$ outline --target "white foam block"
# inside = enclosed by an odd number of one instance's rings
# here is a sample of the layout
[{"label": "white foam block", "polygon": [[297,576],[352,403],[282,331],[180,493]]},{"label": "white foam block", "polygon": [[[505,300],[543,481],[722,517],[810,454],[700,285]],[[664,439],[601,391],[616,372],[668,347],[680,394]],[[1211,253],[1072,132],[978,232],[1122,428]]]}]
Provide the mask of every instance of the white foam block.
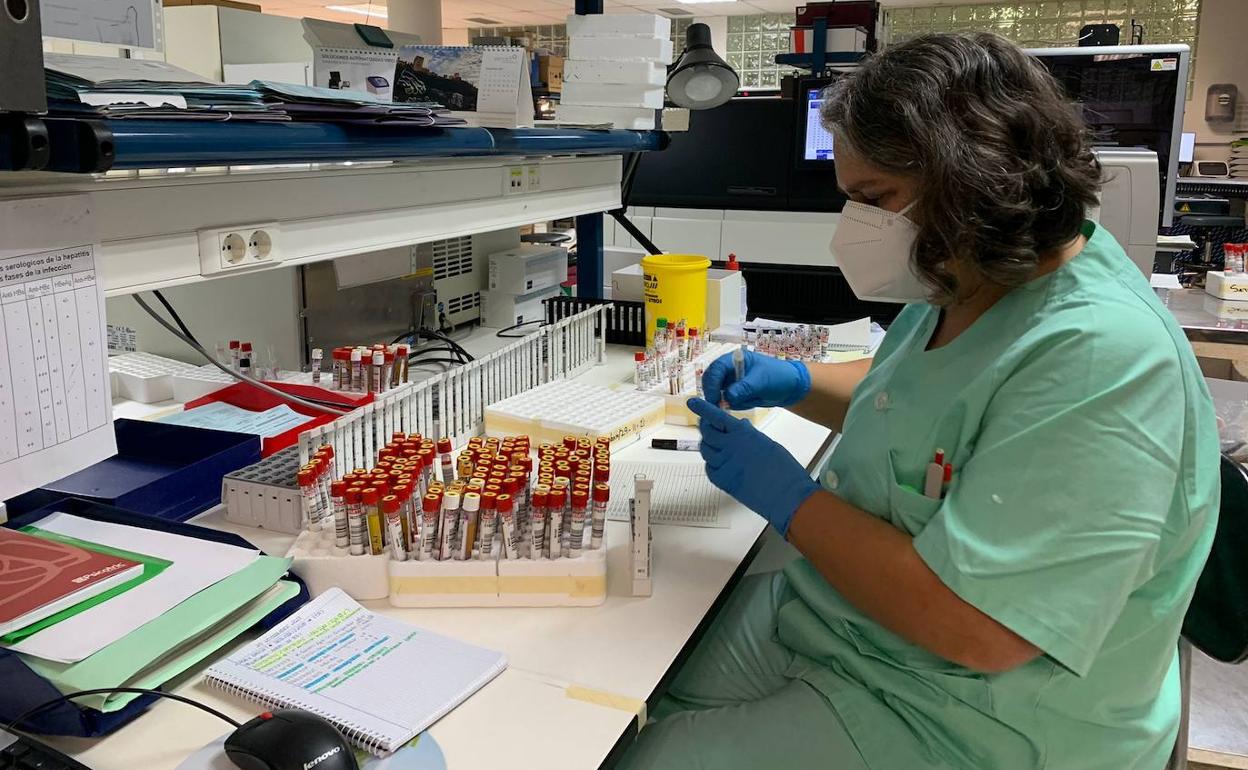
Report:
[{"label": "white foam block", "polygon": [[612,124],[616,129],[654,130],[656,111],[652,109],[566,105],[561,104],[557,109],[556,118],[562,123],[597,125]]},{"label": "white foam block", "polygon": [[571,38],[569,45],[569,59],[578,60],[600,60],[634,62],[653,62],[665,65],[672,64],[673,46],[672,41],[644,38]]},{"label": "white foam block", "polygon": [[574,83],[591,83],[644,84],[663,87],[666,83],[666,70],[663,65],[651,62],[633,62],[590,60],[569,60],[565,62],[564,77],[564,86]]},{"label": "white foam block", "polygon": [[570,84],[565,84],[561,96],[560,105],[593,106],[641,107],[654,110],[663,108],[664,96],[664,88],[649,85],[605,84],[579,82]]},{"label": "white foam block", "polygon": [[568,38],[585,37],[645,37],[663,39],[671,38],[671,19],[653,14],[594,14],[592,15],[569,15],[566,22]]}]

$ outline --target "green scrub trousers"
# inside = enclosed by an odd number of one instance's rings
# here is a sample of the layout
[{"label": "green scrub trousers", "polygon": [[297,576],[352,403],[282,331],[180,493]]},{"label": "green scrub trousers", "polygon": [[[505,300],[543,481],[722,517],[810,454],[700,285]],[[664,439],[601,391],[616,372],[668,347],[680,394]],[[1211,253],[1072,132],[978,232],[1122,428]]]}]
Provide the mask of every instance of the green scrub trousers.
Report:
[{"label": "green scrub trousers", "polygon": [[[1181,623],[1213,538],[1219,501],[1218,442],[1212,403],[1189,344],[1146,280],[1108,233],[1088,221],[1086,247],[1067,264],[1008,293],[951,343],[928,350],[941,311],[924,303],[903,308],[851,400],[840,444],[818,478],[826,490],[909,534],[917,554],[952,592],[1041,650],[1037,658],[1008,672],[987,675],[944,660],[884,629],[846,600],[803,558],[778,573],[744,580],[675,680],[669,695],[622,764],[630,770],[664,768],[841,770],[1160,770],[1171,752],[1180,714],[1176,646]],[[925,470],[939,448],[955,471],[943,500],[921,495]]]}]

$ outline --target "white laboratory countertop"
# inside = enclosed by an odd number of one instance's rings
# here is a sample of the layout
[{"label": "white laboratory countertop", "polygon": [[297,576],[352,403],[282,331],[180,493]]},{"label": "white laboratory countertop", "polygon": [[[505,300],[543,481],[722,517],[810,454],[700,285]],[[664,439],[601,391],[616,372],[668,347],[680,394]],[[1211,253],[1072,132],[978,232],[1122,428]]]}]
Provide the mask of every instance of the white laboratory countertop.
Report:
[{"label": "white laboratory countertop", "polygon": [[[756,546],[767,525],[762,518],[731,500],[721,511],[728,528],[699,528],[665,525],[653,526],[654,588],[651,598],[632,597],[627,577],[628,525],[608,521],[608,597],[600,607],[396,609],[383,600],[363,603],[377,612],[507,654],[509,670],[430,729],[452,768],[479,768],[494,763],[547,769],[598,767],[619,740],[635,727],[632,706],[607,707],[568,697],[564,688],[572,684],[639,702],[656,697],[675,661]],[[181,704],[164,702],[133,724],[100,741],[57,739],[52,743],[96,770],[142,767],[146,770],[173,770],[182,759],[223,732],[217,719]],[[829,436],[828,430],[779,409],[763,426],[764,432],[782,442],[802,464],[811,464]],[[195,523],[236,532],[271,554],[285,554],[293,536],[230,524],[219,506],[196,518]],[[620,383],[632,375],[631,349],[609,346],[607,362],[581,375],[582,380],[602,384]],[[177,690],[205,700],[237,717],[253,716],[257,709],[241,700],[220,695],[204,686],[197,672],[186,677]],[[647,439],[618,451],[615,462],[646,461],[700,464],[697,453],[653,450]],[[494,330],[477,330],[463,342],[475,354],[492,341]],[[695,427],[664,426],[655,437],[697,437]],[[489,740],[481,740],[480,725],[489,725]]]}]

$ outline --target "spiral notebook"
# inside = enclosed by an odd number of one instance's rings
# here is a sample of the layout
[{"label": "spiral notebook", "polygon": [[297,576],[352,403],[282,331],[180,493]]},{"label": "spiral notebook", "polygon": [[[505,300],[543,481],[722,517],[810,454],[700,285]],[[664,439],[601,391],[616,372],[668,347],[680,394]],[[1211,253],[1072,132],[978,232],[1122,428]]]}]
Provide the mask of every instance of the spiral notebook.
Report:
[{"label": "spiral notebook", "polygon": [[298,708],[313,712],[335,724],[352,742],[380,757],[397,750],[465,700],[506,668],[503,654],[461,642],[367,611],[336,587],[321,595],[263,636],[207,669],[208,684],[269,708]]}]

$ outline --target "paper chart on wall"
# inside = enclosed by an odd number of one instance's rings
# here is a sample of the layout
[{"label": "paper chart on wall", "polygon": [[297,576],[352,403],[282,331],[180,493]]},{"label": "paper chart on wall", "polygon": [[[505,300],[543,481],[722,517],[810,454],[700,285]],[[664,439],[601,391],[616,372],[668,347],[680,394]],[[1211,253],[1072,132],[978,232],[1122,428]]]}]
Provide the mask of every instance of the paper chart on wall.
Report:
[{"label": "paper chart on wall", "polygon": [[0,202],[0,338],[0,500],[12,497],[73,473],[117,453],[112,420],[103,283],[98,270],[93,215],[87,195]]}]

